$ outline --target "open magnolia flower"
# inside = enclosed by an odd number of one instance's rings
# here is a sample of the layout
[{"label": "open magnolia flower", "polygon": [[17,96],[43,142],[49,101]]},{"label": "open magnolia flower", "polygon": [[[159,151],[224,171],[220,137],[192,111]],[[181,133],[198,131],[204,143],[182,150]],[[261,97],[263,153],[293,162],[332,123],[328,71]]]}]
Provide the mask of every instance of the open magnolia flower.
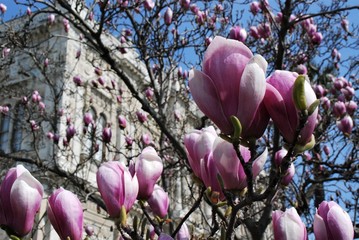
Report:
[{"label": "open magnolia flower", "polygon": [[266,91],[265,74],[267,67],[267,62],[262,56],[258,55],[253,56],[252,52],[241,42],[216,36],[210,44],[204,56],[202,71],[192,70],[189,77],[189,87],[194,100],[202,112],[212,120],[220,129],[225,134],[232,134],[234,129],[230,119],[232,115],[237,117],[240,121],[242,126],[242,137],[261,137],[268,123],[269,117],[262,103]]}]

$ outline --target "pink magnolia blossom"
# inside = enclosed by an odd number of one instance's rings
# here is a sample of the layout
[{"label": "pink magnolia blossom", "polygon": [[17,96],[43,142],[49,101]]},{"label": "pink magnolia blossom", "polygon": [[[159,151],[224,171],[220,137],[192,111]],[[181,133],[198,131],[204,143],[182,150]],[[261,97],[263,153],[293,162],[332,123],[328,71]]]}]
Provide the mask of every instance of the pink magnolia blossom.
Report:
[{"label": "pink magnolia blossom", "polygon": [[143,123],[147,121],[147,114],[145,112],[141,111],[136,111],[136,115],[138,119],[141,123]]},{"label": "pink magnolia blossom", "polygon": [[176,236],[176,240],[187,240],[191,239],[191,236],[188,228],[186,224],[187,223],[183,223],[179,231]]},{"label": "pink magnolia blossom", "polygon": [[120,216],[122,206],[126,209],[127,213],[131,208],[136,200],[139,188],[139,185],[136,174],[132,176],[129,170],[122,163],[115,161],[108,161],[110,162],[103,163],[98,170],[97,175],[97,183],[99,191],[105,203],[108,213],[111,217],[116,218]]},{"label": "pink magnolia blossom", "polygon": [[188,10],[190,7],[190,0],[180,0],[180,3],[181,7],[185,9],[186,10]]},{"label": "pink magnolia blossom", "polygon": [[213,146],[214,142],[217,137],[217,134],[213,126],[211,126],[200,130],[194,130],[190,133],[185,135],[184,139],[184,143],[186,148],[187,157],[190,165],[194,173],[197,177],[201,179],[201,160],[213,150]]},{"label": "pink magnolia blossom", "polygon": [[322,34],[319,32],[315,32],[312,37],[312,39],[311,39],[313,44],[317,44],[318,45],[322,42],[323,38]]},{"label": "pink magnolia blossom", "polygon": [[54,134],[52,132],[48,132],[46,135],[47,138],[52,140],[54,138]]},{"label": "pink magnolia blossom", "polygon": [[147,133],[146,133],[141,136],[141,140],[144,145],[148,145],[151,144],[152,140],[151,135]]},{"label": "pink magnolia blossom", "polygon": [[36,213],[39,211],[43,194],[43,188],[39,181],[34,178],[27,169],[24,168],[23,165],[18,165],[8,171],[0,186],[0,225],[9,228],[10,232],[18,237],[22,237],[28,234],[32,230]]},{"label": "pink magnolia blossom", "polygon": [[159,218],[163,218],[167,215],[169,204],[169,200],[168,193],[165,192],[159,185],[155,184],[154,189],[150,197],[149,197],[147,201],[152,211],[155,215],[161,217]]},{"label": "pink magnolia blossom", "polygon": [[71,124],[67,127],[66,132],[66,137],[69,142],[71,138],[73,138],[76,133],[76,130],[73,124]]},{"label": "pink magnolia blossom", "polygon": [[282,12],[278,12],[276,16],[274,17],[275,21],[276,22],[280,24],[281,24],[283,20],[283,16]]},{"label": "pink magnolia blossom", "polygon": [[70,27],[69,20],[65,18],[64,20],[63,18],[63,25],[66,33],[68,33],[70,29]]},{"label": "pink magnolia blossom", "polygon": [[334,105],[333,108],[333,112],[334,116],[338,118],[342,116],[346,113],[346,108],[345,103],[341,101],[337,101]]},{"label": "pink magnolia blossom", "polygon": [[328,202],[324,200],[319,206],[315,215],[314,220],[314,232],[316,240],[338,240],[336,239],[345,240],[352,240],[354,237],[354,231],[353,227],[352,222],[347,212],[343,211],[343,210],[337,203],[333,201]]},{"label": "pink magnolia blossom", "polygon": [[[224,134],[231,134],[233,131],[233,126],[230,120],[231,115],[237,116],[243,126],[242,137],[260,137],[263,133],[267,125],[268,117],[264,108],[260,106],[265,93],[265,74],[267,66],[267,62],[259,55],[253,56],[251,51],[241,42],[216,36],[207,49],[203,62],[203,71],[191,70],[189,80],[189,86],[194,100],[202,112],[210,118],[221,130]],[[242,104],[249,101],[252,104]]]},{"label": "pink magnolia blossom", "polygon": [[214,162],[212,153],[215,140],[218,136],[213,126],[211,126],[200,130],[193,130],[190,134],[185,135],[184,140],[187,155],[189,163],[194,173],[197,177],[201,179],[206,187],[211,187],[213,191],[219,192],[221,194],[220,198],[224,200],[224,195],[221,190],[219,183],[215,177],[218,173],[217,167],[216,167]]},{"label": "pink magnolia blossom", "polygon": [[213,40],[211,37],[206,37],[205,41],[205,45],[208,47],[211,43]]},{"label": "pink magnolia blossom", "polygon": [[121,129],[125,129],[127,125],[127,121],[125,117],[121,115],[119,115],[118,118],[118,122],[119,126]]},{"label": "pink magnolia blossom", "polygon": [[172,9],[168,7],[164,15],[164,20],[166,25],[170,25],[172,22],[173,13]]},{"label": "pink magnolia blossom", "polygon": [[314,88],[315,93],[318,99],[319,98],[320,98],[324,96],[326,92],[326,91],[323,87],[322,85],[318,84],[319,85],[315,85]]},{"label": "pink magnolia blossom", "polygon": [[270,37],[271,33],[272,33],[271,28],[269,23],[261,23],[263,24],[259,24],[257,28],[258,32],[258,34],[259,34],[261,38],[266,39]]},{"label": "pink magnolia blossom", "polygon": [[1,3],[0,4],[0,11],[3,15],[7,10],[7,6],[5,4]]},{"label": "pink magnolia blossom", "polygon": [[[285,175],[282,179],[281,183],[285,186],[289,185],[289,184],[292,180],[294,176],[295,172],[295,167],[293,163],[291,163]],[[277,167],[280,167],[281,164],[283,159],[286,155],[288,150],[282,149],[275,153],[275,163]]]},{"label": "pink magnolia blossom", "polygon": [[346,106],[347,113],[350,115],[353,115],[357,109],[358,107],[356,102],[352,100],[351,100],[345,104]]},{"label": "pink magnolia blossom", "polygon": [[109,143],[111,141],[112,135],[112,131],[110,127],[105,127],[103,130],[102,135],[102,139],[104,143]]},{"label": "pink magnolia blossom", "polygon": [[52,225],[62,240],[70,239],[73,240],[82,240],[83,222],[83,211],[81,203],[78,198],[74,194],[69,191],[62,188],[58,188],[60,189],[55,190],[53,194],[49,197],[48,202],[47,211],[48,217]]},{"label": "pink magnolia blossom", "polygon": [[344,18],[343,20],[342,18],[341,25],[342,27],[345,32],[349,32],[349,21],[348,20]]},{"label": "pink magnolia blossom", "polygon": [[11,49],[6,47],[4,47],[2,51],[2,58],[5,58],[9,56]]},{"label": "pink magnolia blossom", "polygon": [[328,156],[329,156],[331,152],[329,147],[328,147],[326,144],[323,148],[324,153]]},{"label": "pink magnolia blossom", "polygon": [[241,42],[245,42],[245,41],[247,37],[247,33],[245,29],[238,26],[233,26],[235,27],[232,27],[229,34],[229,38],[232,39],[237,40]]},{"label": "pink magnolia blossom", "polygon": [[91,113],[90,112],[86,112],[88,113],[85,113],[83,118],[84,124],[85,126],[89,126],[93,121],[93,117]]},{"label": "pink magnolia blossom", "polygon": [[144,6],[146,10],[150,11],[154,8],[155,4],[153,1],[154,0],[145,0],[144,2]]},{"label": "pink magnolia blossom", "polygon": [[126,143],[128,147],[132,146],[133,142],[133,140],[130,136],[126,136],[125,139]]},{"label": "pink magnolia blossom", "polygon": [[251,11],[253,15],[255,15],[259,12],[261,8],[260,7],[260,3],[256,1],[253,1],[250,5],[250,11]]},{"label": "pink magnolia blossom", "polygon": [[329,110],[331,105],[331,104],[330,100],[326,97],[323,97],[319,100],[321,100],[321,103],[323,107],[325,110]]},{"label": "pink magnolia blossom", "polygon": [[154,189],[156,183],[160,177],[162,173],[163,168],[163,164],[161,159],[153,147],[146,147],[141,153],[135,163],[135,172],[137,176],[139,184],[139,188],[138,199],[148,199],[151,195]]},{"label": "pink magnolia blossom", "polygon": [[[232,144],[226,141],[219,137],[218,136],[214,143],[213,150],[213,159],[215,164],[222,179],[224,184],[224,188],[230,190],[240,190],[244,189],[247,185],[247,178],[242,165],[234,149]],[[253,179],[257,176],[262,169],[267,158],[268,150],[267,152],[267,148],[262,154],[255,159],[252,165],[252,169]],[[250,152],[248,148],[240,145],[240,151],[243,158],[246,163],[251,159]]]},{"label": "pink magnolia blossom", "polygon": [[73,78],[73,82],[77,85],[75,86],[82,86],[83,84],[83,82],[80,76],[74,76]]},{"label": "pink magnolia blossom", "polygon": [[87,236],[91,237],[94,233],[94,227],[91,225],[87,224],[84,229],[85,229],[85,231],[87,235]]},{"label": "pink magnolia blossom", "polygon": [[305,226],[297,212],[295,208],[291,207],[293,208],[288,209],[284,212],[277,210],[272,213],[272,218],[274,235],[274,239],[277,240],[306,240],[307,238],[307,231]]},{"label": "pink magnolia blossom", "polygon": [[259,29],[255,26],[251,26],[250,29],[249,35],[256,39],[259,39],[260,37],[258,30]]},{"label": "pink magnolia blossom", "polygon": [[154,92],[153,88],[149,87],[145,90],[145,94],[147,98],[147,99],[151,100],[153,98]]},{"label": "pink magnolia blossom", "polygon": [[32,14],[32,10],[28,7],[26,11],[26,14],[29,16],[33,15]]},{"label": "pink magnolia blossom", "polygon": [[50,14],[48,17],[48,23],[51,25],[55,23],[55,15],[54,14]]},{"label": "pink magnolia blossom", "polygon": [[348,114],[341,119],[336,122],[336,124],[339,130],[345,134],[345,135],[349,136],[351,133],[354,125],[353,120]]},{"label": "pink magnolia blossom", "polygon": [[297,72],[299,74],[303,75],[307,74],[307,69],[305,65],[301,64],[299,65],[295,68],[295,72]]},{"label": "pink magnolia blossom", "polygon": [[[293,72],[276,70],[267,80],[267,89],[264,102],[267,109],[274,123],[279,129],[284,138],[287,142],[292,143],[296,140],[294,135],[299,124],[299,115],[294,103],[292,96],[293,86],[298,74]],[[301,146],[311,141],[313,132],[314,130],[318,113],[318,107],[308,118],[307,122],[301,131],[298,142]],[[316,100],[316,96],[309,83],[305,80],[305,91],[307,106],[308,107]]]}]

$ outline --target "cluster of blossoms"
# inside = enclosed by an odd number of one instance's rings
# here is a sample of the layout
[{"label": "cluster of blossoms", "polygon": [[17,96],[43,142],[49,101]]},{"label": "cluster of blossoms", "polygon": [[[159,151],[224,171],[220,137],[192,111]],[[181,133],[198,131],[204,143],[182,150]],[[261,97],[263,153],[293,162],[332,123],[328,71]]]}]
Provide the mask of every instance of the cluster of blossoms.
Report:
[{"label": "cluster of blossoms", "polygon": [[[229,141],[233,141],[238,129],[232,117],[239,120],[240,130],[240,143],[250,144],[251,140],[259,138],[263,135],[270,118],[279,130],[287,145],[294,145],[295,152],[302,152],[313,147],[315,140],[313,134],[314,129],[318,121],[318,101],[316,95],[306,77],[293,72],[278,70],[266,79],[265,77],[267,62],[259,55],[254,55],[242,42],[220,37],[216,37],[208,47],[204,57],[202,71],[191,70],[189,80],[189,87],[194,100],[202,112],[214,122],[224,135],[229,136]],[[213,127],[196,130],[185,136],[184,142],[186,147],[188,159],[195,176],[202,180],[205,186],[217,192],[221,201],[227,196],[222,191],[241,190],[248,186],[247,175],[242,164],[251,163],[251,176],[255,179],[265,163],[267,156],[266,150],[256,159],[251,158],[251,152],[245,146],[239,145],[239,156],[234,149],[232,143],[218,137]],[[353,239],[353,229],[350,218],[335,202],[322,202],[315,217],[314,230],[318,239]],[[295,209],[293,208],[284,213],[280,211],[273,212],[273,224],[275,239],[307,239],[306,229]],[[282,185],[288,185],[292,179],[296,170],[291,162],[281,180]],[[282,149],[275,154],[275,164],[279,169],[287,153],[287,149]],[[350,95],[351,91],[342,91],[343,95]],[[342,83],[339,90],[350,85]],[[345,111],[339,110],[341,118]],[[222,181],[218,181],[214,176],[219,176]],[[242,160],[237,159],[241,156]]]},{"label": "cluster of blossoms", "polygon": [[323,39],[323,37],[321,33],[317,31],[317,25],[314,24],[314,22],[313,18],[308,18],[303,21],[301,21],[301,25],[313,44],[320,44]]},{"label": "cluster of blossoms", "polygon": [[[354,236],[354,229],[349,215],[335,202],[331,201],[330,202],[324,201],[319,206],[314,217],[314,223],[313,225],[315,238],[318,240],[338,239],[345,240],[352,240]],[[275,239],[290,239],[307,240],[307,231],[305,226],[294,207],[283,212],[280,210],[273,211],[272,217],[274,236]]]},{"label": "cluster of blossoms", "polygon": [[98,187],[107,209],[107,211],[111,218],[118,219],[126,219],[127,214],[131,209],[136,200],[147,201],[150,211],[156,216],[162,219],[167,215],[169,204],[169,198],[167,193],[158,185],[156,183],[159,179],[163,170],[163,166],[161,158],[160,158],[153,147],[145,147],[135,162],[128,167],[117,161],[110,161],[102,164],[97,173],[97,181]]},{"label": "cluster of blossoms", "polygon": [[[160,177],[163,169],[162,161],[155,151],[152,147],[147,147],[142,152],[136,161],[128,168],[121,163],[116,161],[110,161],[102,164],[97,173],[97,180],[98,188],[106,206],[107,211],[111,218],[118,219],[126,219],[126,215],[130,210],[137,199],[147,201],[149,209],[154,215],[162,219],[166,217],[169,205],[169,198],[167,193],[156,183]],[[18,166],[9,170],[2,182],[0,188],[0,225],[10,235],[22,237],[28,234],[32,229],[36,213],[39,211],[43,195],[43,188],[39,181],[34,178],[22,165]],[[47,212],[49,220],[61,239],[65,239],[78,240],[82,239],[83,225],[83,211],[81,203],[77,197],[69,191],[62,188],[58,188],[48,198]]]},{"label": "cluster of blossoms", "polygon": [[[354,125],[352,117],[357,110],[358,107],[356,102],[353,100],[355,93],[352,83],[343,77],[335,78],[330,75],[328,76],[331,80],[331,85],[328,89],[320,85],[315,86],[315,91],[317,96],[320,100],[324,111],[330,111],[337,120],[336,124],[338,128],[341,132],[347,136],[349,136],[352,132]],[[329,93],[331,93],[333,97],[330,100]]]},{"label": "cluster of blossoms", "polygon": [[[219,195],[219,200],[223,200],[224,196],[220,184],[215,176],[219,174],[226,190],[243,190],[247,185],[247,178],[242,165],[232,145],[218,136],[214,128],[212,126],[201,130],[195,130],[185,136],[184,141],[187,151],[188,159],[195,176],[201,179],[206,187],[211,187],[212,191],[220,193]],[[252,164],[253,178],[256,178],[259,173],[262,169],[267,157],[267,149],[265,149],[262,154],[255,159]],[[250,152],[248,148],[240,145],[240,152],[245,162],[250,161]],[[218,199],[211,199],[217,201]]]},{"label": "cluster of blossoms", "polygon": [[296,131],[300,124],[300,111],[306,110],[316,99],[315,93],[308,82],[304,80],[303,85],[305,94],[301,108],[299,109],[293,97],[293,88],[296,81],[299,77],[297,73],[286,71],[275,71],[269,78],[265,78],[267,63],[265,59],[259,55],[253,56],[252,52],[243,44],[240,42],[220,37],[216,37],[208,48],[204,57],[202,71],[194,70],[190,72],[189,86],[194,100],[203,113],[211,119],[224,134],[233,134],[234,128],[230,118],[234,116],[238,118],[242,126],[241,137],[245,139],[258,138],[262,136],[268,124],[269,118],[271,118],[280,131],[284,139],[290,144],[294,143],[304,146],[312,141],[312,135],[317,119],[317,109],[313,110],[308,117],[307,122],[298,135]]}]

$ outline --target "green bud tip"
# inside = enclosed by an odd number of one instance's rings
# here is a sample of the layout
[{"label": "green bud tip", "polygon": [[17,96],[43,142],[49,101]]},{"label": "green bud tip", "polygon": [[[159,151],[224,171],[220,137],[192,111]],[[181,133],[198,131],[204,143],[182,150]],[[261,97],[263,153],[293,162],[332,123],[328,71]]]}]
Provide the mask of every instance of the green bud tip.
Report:
[{"label": "green bud tip", "polygon": [[303,111],[307,109],[307,106],[305,92],[305,82],[306,80],[304,75],[299,75],[295,81],[294,83],[292,95],[295,106],[299,111]]},{"label": "green bud tip", "polygon": [[242,131],[242,126],[239,119],[235,116],[234,115],[230,116],[230,119],[234,128],[233,139],[235,141],[239,139],[241,135]]}]

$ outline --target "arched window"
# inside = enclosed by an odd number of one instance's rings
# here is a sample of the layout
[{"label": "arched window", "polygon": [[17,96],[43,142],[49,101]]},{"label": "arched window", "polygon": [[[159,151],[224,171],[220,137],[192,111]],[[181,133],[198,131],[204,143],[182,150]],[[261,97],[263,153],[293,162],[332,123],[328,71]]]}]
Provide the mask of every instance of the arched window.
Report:
[{"label": "arched window", "polygon": [[106,119],[104,115],[100,115],[96,125],[96,144],[98,144],[98,151],[95,153],[94,158],[96,161],[101,162],[103,159],[105,150],[104,147],[102,139],[102,133],[106,123]]},{"label": "arched window", "polygon": [[[93,154],[95,138],[94,124],[92,123],[91,123],[87,126],[86,133],[85,135],[84,133],[84,138],[83,140],[84,144],[82,148],[82,153],[87,157]],[[91,109],[86,113],[88,113],[92,115],[93,122],[97,121],[96,120],[96,113],[94,109],[93,108],[89,108]]]},{"label": "arched window", "polygon": [[6,153],[9,151],[8,146],[9,148],[10,132],[10,119],[11,121],[10,114],[10,105],[6,106],[9,108],[9,112],[5,113],[0,113],[0,150],[1,150]]},{"label": "arched window", "polygon": [[21,150],[22,136],[22,125],[25,113],[24,107],[22,104],[18,104],[16,107],[15,112],[15,117],[13,125],[12,140],[12,150],[15,152]]}]

